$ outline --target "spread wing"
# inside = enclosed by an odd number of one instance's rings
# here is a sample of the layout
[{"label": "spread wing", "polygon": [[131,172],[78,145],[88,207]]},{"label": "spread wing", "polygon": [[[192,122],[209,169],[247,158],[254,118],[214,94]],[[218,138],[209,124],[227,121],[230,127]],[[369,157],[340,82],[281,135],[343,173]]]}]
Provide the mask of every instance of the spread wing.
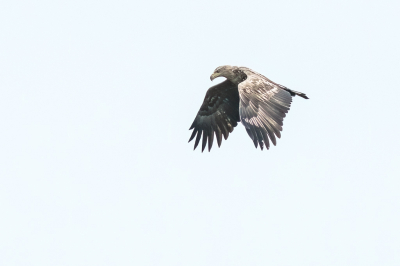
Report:
[{"label": "spread wing", "polygon": [[228,80],[225,81],[210,88],[207,92],[202,105],[196,117],[189,130],[193,129],[189,142],[196,136],[194,150],[198,146],[201,136],[203,136],[202,143],[202,152],[205,148],[208,140],[208,149],[210,152],[213,142],[215,132],[218,144],[220,147],[222,140],[222,135],[227,139],[230,132],[232,132],[234,128],[240,120],[239,115],[239,99],[238,86]]},{"label": "spread wing", "polygon": [[248,134],[253,141],[256,149],[259,143],[261,150],[265,144],[268,150],[270,146],[269,141],[276,145],[276,137],[280,138],[283,124],[283,120],[290,108],[292,100],[291,93],[281,88],[276,84],[263,77],[254,75],[249,75],[247,79],[238,86],[240,98],[240,115],[242,124],[244,125]]}]

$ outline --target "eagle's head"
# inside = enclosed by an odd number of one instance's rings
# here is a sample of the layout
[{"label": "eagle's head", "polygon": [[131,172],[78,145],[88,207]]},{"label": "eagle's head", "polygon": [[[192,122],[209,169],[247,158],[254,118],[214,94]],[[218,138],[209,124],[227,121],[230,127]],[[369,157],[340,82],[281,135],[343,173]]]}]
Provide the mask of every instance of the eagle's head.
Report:
[{"label": "eagle's head", "polygon": [[225,66],[221,66],[216,68],[214,72],[210,77],[211,81],[218,77],[224,77],[231,81],[232,82],[238,84],[243,81],[247,78],[246,74],[241,70],[240,71],[239,67],[226,65]]}]

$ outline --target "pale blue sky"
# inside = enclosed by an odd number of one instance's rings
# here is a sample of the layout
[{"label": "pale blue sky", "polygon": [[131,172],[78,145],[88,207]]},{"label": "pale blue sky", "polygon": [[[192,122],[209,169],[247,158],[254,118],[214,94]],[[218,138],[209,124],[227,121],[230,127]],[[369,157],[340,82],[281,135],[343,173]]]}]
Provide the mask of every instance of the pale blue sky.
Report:
[{"label": "pale blue sky", "polygon": [[[5,1],[0,2],[0,161],[0,265],[136,265],[140,266],[295,265],[337,266],[400,265],[400,128],[399,121],[400,25],[398,1],[85,1]],[[295,97],[291,110],[284,122],[282,137],[269,151],[255,149],[243,126],[239,125],[219,149],[215,144],[211,152],[193,151],[193,143],[188,144],[190,126],[201,104],[207,89],[224,79],[208,80],[215,67],[226,64],[247,66],[292,89],[306,93],[310,100]]]}]

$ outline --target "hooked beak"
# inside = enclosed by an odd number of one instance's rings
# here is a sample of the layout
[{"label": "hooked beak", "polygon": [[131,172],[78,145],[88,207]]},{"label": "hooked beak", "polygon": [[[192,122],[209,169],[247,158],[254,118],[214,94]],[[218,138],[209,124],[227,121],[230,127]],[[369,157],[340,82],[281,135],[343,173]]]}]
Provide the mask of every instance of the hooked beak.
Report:
[{"label": "hooked beak", "polygon": [[210,76],[210,80],[212,81],[216,78],[220,76],[220,73],[214,73]]}]

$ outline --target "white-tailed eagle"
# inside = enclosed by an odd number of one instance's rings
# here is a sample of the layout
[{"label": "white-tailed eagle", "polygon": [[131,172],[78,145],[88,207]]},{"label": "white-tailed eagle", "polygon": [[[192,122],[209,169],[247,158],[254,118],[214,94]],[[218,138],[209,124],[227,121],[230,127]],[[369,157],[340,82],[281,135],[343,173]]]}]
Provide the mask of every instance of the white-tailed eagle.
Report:
[{"label": "white-tailed eagle", "polygon": [[248,134],[253,141],[256,148],[260,145],[262,151],[264,146],[269,149],[270,145],[270,141],[276,146],[276,137],[280,138],[285,115],[289,111],[293,96],[297,95],[308,100],[308,98],[304,93],[298,92],[287,88],[270,80],[264,76],[246,67],[227,66],[219,66],[209,78],[212,80],[218,77],[225,77],[226,80],[210,88],[207,92],[203,103],[195,119],[190,128],[193,129],[189,142],[196,137],[195,141],[194,150],[197,147],[202,135],[202,151],[204,151],[208,141],[208,150],[210,151],[215,135],[219,147],[222,143],[222,134],[226,140],[239,121],[244,125]]}]

